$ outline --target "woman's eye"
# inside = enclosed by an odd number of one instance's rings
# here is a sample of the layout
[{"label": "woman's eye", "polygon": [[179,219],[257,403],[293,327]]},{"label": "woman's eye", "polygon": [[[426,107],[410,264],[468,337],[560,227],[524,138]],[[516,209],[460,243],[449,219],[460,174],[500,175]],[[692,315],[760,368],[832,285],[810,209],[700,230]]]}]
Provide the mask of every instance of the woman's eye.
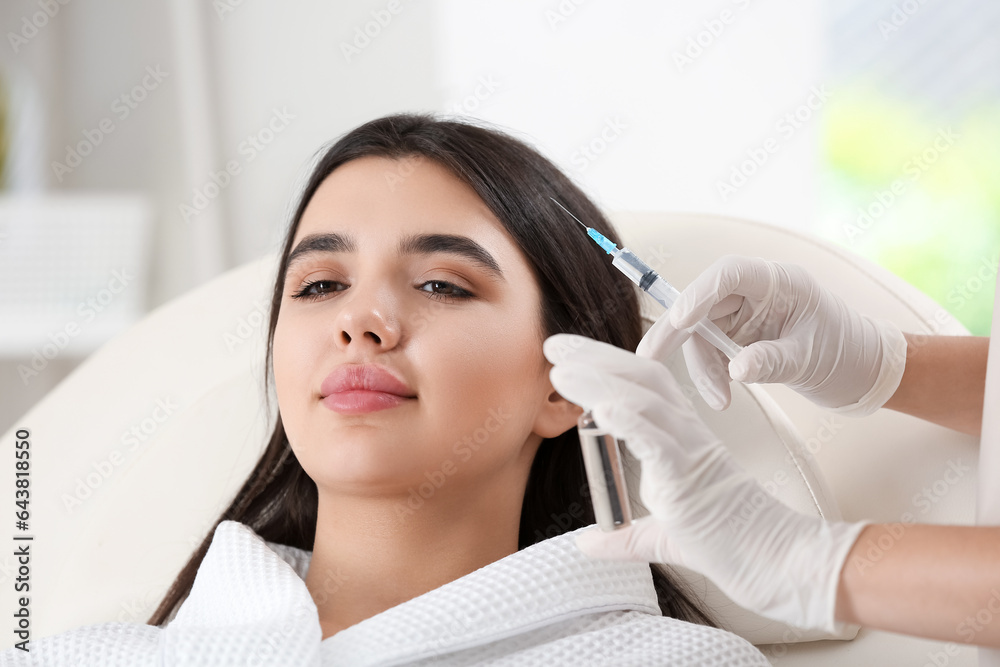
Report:
[{"label": "woman's eye", "polygon": [[[444,291],[433,291],[427,292],[431,297],[442,300],[463,299],[471,298],[473,295],[466,290],[446,281],[437,280],[433,280],[422,283],[421,288],[428,285],[432,285],[432,290],[435,288],[440,288]],[[422,289],[421,291],[427,291]]]},{"label": "woman's eye", "polygon": [[[318,298],[331,291],[342,291],[340,290],[330,290],[329,286],[342,284],[329,280],[319,280],[305,284],[299,291],[292,295],[292,298],[309,300]],[[313,291],[314,286],[318,291]]]}]

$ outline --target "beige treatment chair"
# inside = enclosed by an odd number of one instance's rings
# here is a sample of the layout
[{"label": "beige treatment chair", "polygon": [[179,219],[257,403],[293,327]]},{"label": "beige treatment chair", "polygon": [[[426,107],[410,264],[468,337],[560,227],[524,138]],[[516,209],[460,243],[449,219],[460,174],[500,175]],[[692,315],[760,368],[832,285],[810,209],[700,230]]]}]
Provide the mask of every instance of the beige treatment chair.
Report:
[{"label": "beige treatment chair", "polygon": [[[3,435],[0,456],[12,462],[16,428],[31,431],[32,635],[39,639],[80,625],[110,621],[145,622],[182,566],[248,474],[263,447],[272,415],[266,414],[261,390],[270,292],[276,257],[270,254],[231,271],[159,308],[95,353]],[[978,440],[889,410],[858,420],[826,413],[782,386],[735,386],[732,408],[719,414],[708,408],[695,393],[678,353],[669,364],[705,420],[744,466],[781,500],[801,512],[819,516],[880,522],[973,523]],[[932,300],[887,271],[824,241],[761,223],[710,215],[624,212],[613,217],[627,245],[680,289],[721,254],[735,253],[799,263],[860,311],[894,321],[905,331],[961,335],[969,333]],[[721,624],[755,643],[777,665],[924,665],[944,656],[951,667],[976,665],[976,649],[855,627],[834,640],[763,619],[732,604],[702,577],[683,571],[694,592],[704,598]],[[15,606],[11,579],[17,575],[11,547],[0,558],[0,613],[9,619]],[[643,296],[645,313],[654,320],[662,309]],[[5,498],[12,498],[12,473],[4,473]],[[14,643],[10,632],[4,633],[0,649]],[[638,483],[633,474],[630,488],[637,497]]]}]

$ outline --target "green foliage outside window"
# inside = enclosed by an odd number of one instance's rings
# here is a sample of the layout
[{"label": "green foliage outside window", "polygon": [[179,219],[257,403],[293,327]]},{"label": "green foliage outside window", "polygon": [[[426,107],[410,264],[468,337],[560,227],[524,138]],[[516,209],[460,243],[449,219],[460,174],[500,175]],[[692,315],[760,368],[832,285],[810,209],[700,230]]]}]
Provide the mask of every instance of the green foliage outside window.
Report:
[{"label": "green foliage outside window", "polygon": [[823,219],[819,233],[884,266],[936,300],[976,335],[989,335],[998,260],[1000,256],[1000,104],[978,108],[956,121],[943,120],[905,100],[893,99],[869,87],[842,87],[831,96],[824,119]]}]

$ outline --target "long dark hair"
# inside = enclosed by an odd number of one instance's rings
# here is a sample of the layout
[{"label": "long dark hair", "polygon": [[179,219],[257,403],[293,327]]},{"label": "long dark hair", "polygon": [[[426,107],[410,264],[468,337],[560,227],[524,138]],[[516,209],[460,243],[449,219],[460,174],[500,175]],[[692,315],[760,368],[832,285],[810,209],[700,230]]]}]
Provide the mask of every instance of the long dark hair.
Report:
[{"label": "long dark hair", "polygon": [[[397,114],[370,121],[340,137],[320,158],[304,189],[285,237],[272,295],[264,380],[265,397],[270,393],[273,340],[283,291],[287,261],[301,216],[318,187],[336,168],[353,159],[371,155],[399,159],[406,165],[413,159],[431,159],[444,166],[472,188],[502,224],[527,258],[542,293],[541,320],[545,336],[575,332],[634,352],[643,334],[637,291],[616,270],[576,223],[549,199],[553,196],[586,224],[618,244],[619,235],[595,204],[550,161],[521,140],[481,124],[440,119],[428,114]],[[147,624],[161,625],[170,619],[187,596],[219,522],[232,519],[248,526],[266,541],[312,550],[317,522],[318,489],[292,453],[279,413],[267,446],[251,474],[179,574]],[[578,436],[575,427],[557,437],[542,440],[530,470],[520,516],[519,549],[595,522]],[[715,621],[684,592],[669,570],[656,564],[650,568],[662,615],[716,627]]]}]

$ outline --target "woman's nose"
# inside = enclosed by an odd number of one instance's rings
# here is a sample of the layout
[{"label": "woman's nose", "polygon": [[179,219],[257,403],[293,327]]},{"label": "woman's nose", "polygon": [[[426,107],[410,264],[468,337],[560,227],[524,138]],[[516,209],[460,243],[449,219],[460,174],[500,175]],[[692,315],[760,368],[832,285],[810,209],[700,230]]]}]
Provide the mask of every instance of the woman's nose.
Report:
[{"label": "woman's nose", "polygon": [[377,286],[364,287],[357,285],[350,288],[347,298],[343,300],[335,322],[337,343],[343,349],[367,346],[384,349],[388,349],[396,345],[400,337],[399,318],[394,314],[398,304],[390,289]]}]

